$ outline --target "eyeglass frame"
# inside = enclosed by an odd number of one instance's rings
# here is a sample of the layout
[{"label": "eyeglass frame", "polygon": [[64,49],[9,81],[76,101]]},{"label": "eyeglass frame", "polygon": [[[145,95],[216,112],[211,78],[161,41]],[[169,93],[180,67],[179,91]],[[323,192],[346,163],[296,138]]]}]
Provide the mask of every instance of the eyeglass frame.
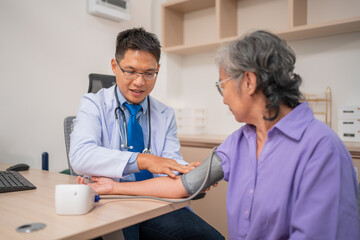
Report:
[{"label": "eyeglass frame", "polygon": [[[122,69],[122,67],[120,65],[118,60],[116,59],[115,59],[119,67],[123,73],[126,79],[130,80],[134,80],[138,78],[140,74],[141,76],[142,74],[143,79],[147,81],[151,81],[155,80],[158,74],[158,71],[154,72],[142,72],[142,73],[134,71],[130,71]],[[145,74],[150,74],[148,73],[154,74],[154,75],[153,79],[146,79],[146,76],[150,76]],[[126,72],[128,74],[134,74],[134,78],[130,78],[126,76]]]},{"label": "eyeglass frame", "polygon": [[221,80],[219,79],[215,84],[215,85],[217,88],[221,96],[223,96],[223,93],[224,89],[221,85],[225,82],[231,79],[233,79],[233,77],[230,77],[223,80]]},{"label": "eyeglass frame", "polygon": [[[223,94],[224,88],[220,85],[227,81],[231,79],[235,79],[234,77],[230,77],[223,80],[220,80],[220,77],[219,79],[215,84],[215,85],[217,88],[221,96],[223,96]],[[239,79],[242,78],[244,73],[241,73],[239,77]]]}]

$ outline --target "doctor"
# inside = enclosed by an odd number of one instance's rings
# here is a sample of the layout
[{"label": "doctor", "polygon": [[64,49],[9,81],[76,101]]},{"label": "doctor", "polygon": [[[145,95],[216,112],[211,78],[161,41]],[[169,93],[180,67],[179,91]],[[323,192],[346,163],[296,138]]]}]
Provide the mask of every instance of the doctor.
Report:
[{"label": "doctor", "polygon": [[[73,170],[79,175],[98,176],[104,176],[112,178],[117,181],[138,181],[166,174],[173,178],[177,176],[174,172],[186,173],[195,167],[197,163],[189,164],[183,160],[179,152],[180,148],[177,132],[174,110],[149,95],[154,88],[160,66],[160,44],[156,36],[140,28],[134,28],[119,33],[117,37],[115,58],[111,60],[112,71],[116,77],[116,86],[106,89],[102,89],[96,94],[86,94],[81,100],[79,110],[74,121],[74,129],[71,135],[71,143],[69,156]],[[167,239],[170,235],[175,239],[224,239],[219,233],[194,213],[185,208],[124,229],[123,232],[126,239]],[[134,137],[138,138],[134,145]],[[129,126],[136,126],[136,130]],[[138,108],[134,112],[132,108]],[[150,148],[152,155],[148,152]],[[144,148],[147,153],[143,153]]]}]

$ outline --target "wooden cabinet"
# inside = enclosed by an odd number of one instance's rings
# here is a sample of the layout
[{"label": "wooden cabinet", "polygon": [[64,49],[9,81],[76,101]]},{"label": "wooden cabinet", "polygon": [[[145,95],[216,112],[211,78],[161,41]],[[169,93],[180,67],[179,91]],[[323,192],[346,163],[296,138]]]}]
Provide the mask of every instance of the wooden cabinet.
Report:
[{"label": "wooden cabinet", "polygon": [[[309,23],[308,18],[309,8],[307,0],[277,0],[279,1],[259,0],[255,1],[251,0],[175,0],[162,5],[162,43],[165,52],[183,55],[187,55],[209,51],[217,49],[221,44],[235,40],[239,36],[245,31],[255,28],[260,28],[272,31],[280,37],[287,40],[295,40],[312,38],[346,33],[360,31],[360,13],[356,16],[323,22],[315,23]],[[245,20],[242,16],[251,9],[254,5],[262,11],[256,11],[258,16],[249,15]],[[244,10],[243,14],[239,14],[239,9]],[[255,24],[256,20],[261,24]],[[243,24],[245,29],[241,28]]]},{"label": "wooden cabinet", "polygon": [[358,175],[358,181],[360,184],[360,142],[344,142],[350,153],[353,159],[354,166],[357,171]]},{"label": "wooden cabinet", "polygon": [[[195,200],[191,202],[191,207],[197,215],[198,215],[225,236],[225,239],[228,239],[227,221],[226,214],[226,200],[227,182],[223,181],[220,181],[217,187],[211,187],[211,190],[207,192],[205,198],[199,200]],[[205,160],[207,156],[211,153],[213,147],[219,145],[226,137],[211,137],[206,138],[193,136],[184,136],[180,137],[181,147],[181,153],[184,159],[189,162],[200,161]]]}]

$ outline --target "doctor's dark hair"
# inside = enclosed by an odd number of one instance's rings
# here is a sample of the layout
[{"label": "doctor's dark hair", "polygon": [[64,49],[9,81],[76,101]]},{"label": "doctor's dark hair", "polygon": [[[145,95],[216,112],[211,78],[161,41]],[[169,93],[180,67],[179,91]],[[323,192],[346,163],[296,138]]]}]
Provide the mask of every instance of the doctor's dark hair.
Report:
[{"label": "doctor's dark hair", "polygon": [[117,36],[116,45],[115,58],[119,61],[124,58],[124,56],[127,50],[138,50],[148,52],[152,54],[156,59],[158,64],[160,60],[161,50],[161,46],[159,41],[156,35],[152,33],[148,32],[142,28],[133,28],[120,32]]},{"label": "doctor's dark hair", "polygon": [[217,64],[224,69],[227,74],[235,79],[241,80],[242,74],[246,71],[256,73],[257,81],[256,91],[262,91],[266,98],[266,107],[271,115],[269,116],[264,116],[264,119],[270,121],[275,120],[278,116],[280,108],[280,104],[283,103],[292,109],[297,106],[303,98],[299,88],[302,82],[301,77],[293,72],[296,59],[294,51],[290,48],[286,42],[273,34],[263,31],[256,31],[234,41],[220,49],[216,59]]}]

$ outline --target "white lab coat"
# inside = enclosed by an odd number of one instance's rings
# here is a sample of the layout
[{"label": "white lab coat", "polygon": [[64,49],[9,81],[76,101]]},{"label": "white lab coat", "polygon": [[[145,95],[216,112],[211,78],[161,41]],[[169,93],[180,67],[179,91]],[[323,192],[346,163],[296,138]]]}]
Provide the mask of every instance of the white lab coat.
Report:
[{"label": "white lab coat", "polygon": [[[114,112],[117,104],[114,92],[114,87],[100,90],[97,94],[86,94],[81,100],[79,110],[74,121],[74,129],[71,135],[69,156],[72,167],[75,172],[81,175],[98,176],[104,176],[114,178],[124,178],[123,172],[133,152],[120,151],[121,140]],[[177,129],[174,110],[150,96],[151,120],[151,149],[154,155],[174,159],[179,163],[184,165],[189,164],[183,160],[180,153],[180,144],[177,135]],[[146,148],[148,139],[144,139]],[[159,174],[154,174],[155,178]]]}]

